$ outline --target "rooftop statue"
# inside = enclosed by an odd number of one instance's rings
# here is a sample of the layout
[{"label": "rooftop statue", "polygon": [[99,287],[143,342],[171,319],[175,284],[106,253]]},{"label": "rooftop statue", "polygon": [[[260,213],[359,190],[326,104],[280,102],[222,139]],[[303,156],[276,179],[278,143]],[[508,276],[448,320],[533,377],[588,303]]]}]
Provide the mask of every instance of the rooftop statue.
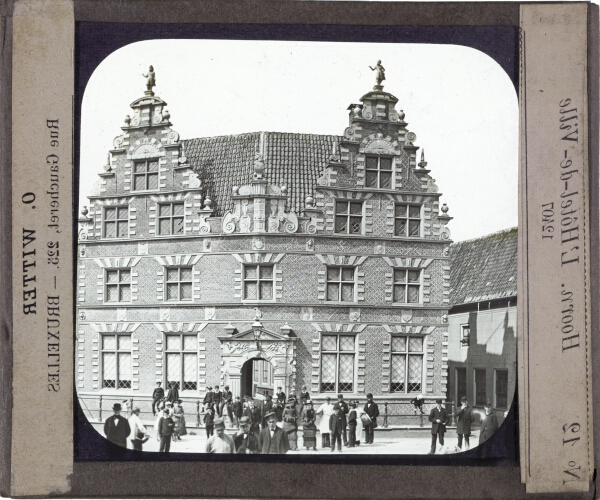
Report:
[{"label": "rooftop statue", "polygon": [[156,79],[154,69],[152,65],[149,66],[148,74],[142,74],[143,77],[147,78],[146,84],[147,88],[148,91],[152,92],[152,87],[156,86]]},{"label": "rooftop statue", "polygon": [[371,70],[376,71],[376,80],[377,86],[381,86],[381,82],[386,79],[385,78],[385,69],[381,64],[381,60],[378,60],[377,65],[374,67],[369,66]]}]

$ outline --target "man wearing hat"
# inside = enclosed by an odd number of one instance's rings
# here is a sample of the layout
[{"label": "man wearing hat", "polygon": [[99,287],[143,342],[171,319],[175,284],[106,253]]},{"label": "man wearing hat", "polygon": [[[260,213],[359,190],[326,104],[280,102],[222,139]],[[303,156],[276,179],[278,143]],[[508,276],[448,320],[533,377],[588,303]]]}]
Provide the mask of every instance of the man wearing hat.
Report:
[{"label": "man wearing hat", "polygon": [[355,402],[351,401],[349,404],[349,412],[347,418],[348,432],[348,436],[349,440],[348,447],[356,447],[356,439],[357,417],[357,413],[356,408],[357,406]]},{"label": "man wearing hat", "polygon": [[474,420],[472,413],[472,408],[468,406],[468,401],[466,396],[461,397],[461,408],[457,415],[458,448],[462,450],[463,439],[464,437],[465,450],[469,450],[470,446],[471,425]]},{"label": "man wearing hat", "polygon": [[213,402],[218,416],[220,417],[223,415],[221,414],[222,406],[221,408],[222,394],[220,390],[218,384],[215,388],[213,395]]},{"label": "man wearing hat", "polygon": [[321,414],[321,418],[319,422],[319,430],[321,435],[322,441],[322,448],[327,448],[331,446],[330,437],[330,432],[329,423],[330,417],[334,412],[330,397],[326,397],[325,403],[321,405],[317,411],[317,414]]},{"label": "man wearing hat", "polygon": [[243,406],[239,396],[235,396],[235,400],[232,404],[232,415],[234,428],[235,427],[239,429],[240,425],[240,419],[243,414]]},{"label": "man wearing hat", "polygon": [[365,425],[365,442],[368,444],[373,443],[374,439],[374,430],[377,426],[377,422],[376,420],[379,415],[378,405],[373,401],[373,397],[372,393],[367,393],[367,402],[364,407],[364,411],[370,418],[371,422]]},{"label": "man wearing hat", "polygon": [[237,454],[259,454],[259,447],[258,434],[251,430],[251,422],[250,418],[246,416],[242,416],[240,420],[240,428],[236,433],[234,437],[235,449]]},{"label": "man wearing hat", "polygon": [[147,431],[145,427],[142,423],[139,417],[141,411],[139,407],[134,407],[131,415],[128,420],[131,429],[130,438],[134,450],[142,451],[142,444],[148,440],[148,435]]},{"label": "man wearing hat", "polygon": [[342,424],[345,419],[345,414],[344,416],[344,420],[342,419],[340,406],[336,403],[333,408],[334,408],[334,414],[331,415],[329,421],[330,436],[331,442],[331,452],[334,452],[336,441],[338,444],[338,451],[342,451],[341,443],[342,431],[343,429]]},{"label": "man wearing hat", "polygon": [[116,444],[125,448],[127,447],[127,439],[131,433],[131,429],[127,419],[123,416],[120,415],[122,407],[120,403],[115,403],[113,406],[113,410],[114,414],[106,419],[104,427],[104,432],[109,442]]},{"label": "man wearing hat", "polygon": [[229,386],[225,386],[221,394],[220,415],[223,416],[224,410],[229,418],[231,423],[233,424],[231,405],[233,400],[233,396],[231,391],[229,390]]},{"label": "man wearing hat", "polygon": [[342,394],[338,394],[338,400],[337,404],[340,409],[340,415],[342,423],[342,434],[344,446],[348,446],[347,427],[347,415],[349,412],[349,408],[348,404],[344,400]]},{"label": "man wearing hat", "polygon": [[205,395],[203,402],[203,408],[204,410],[212,405],[214,401],[214,394],[212,390],[212,386],[209,386]]},{"label": "man wearing hat", "polygon": [[429,421],[432,422],[432,428],[431,432],[432,436],[431,447],[429,454],[434,454],[436,450],[436,444],[437,436],[439,436],[440,447],[444,445],[444,434],[446,430],[446,425],[448,421],[448,417],[445,408],[442,407],[442,399],[436,399],[436,406],[431,411],[429,417]]},{"label": "man wearing hat", "polygon": [[172,436],[175,424],[171,416],[171,410],[165,408],[163,412],[163,416],[159,419],[157,436],[160,442],[159,448],[159,452],[169,452],[171,443]]},{"label": "man wearing hat", "polygon": [[220,454],[229,453],[235,453],[235,445],[233,439],[225,433],[225,424],[223,418],[218,418],[214,420],[214,426],[216,433],[207,440],[205,450],[206,453],[216,453]]},{"label": "man wearing hat", "polygon": [[497,417],[492,410],[492,404],[489,400],[484,404],[485,414],[481,418],[481,426],[479,440],[479,444],[481,444],[488,439],[495,433],[498,428],[498,422]]},{"label": "man wearing hat", "polygon": [[261,454],[285,454],[289,449],[289,444],[287,434],[282,429],[277,426],[277,416],[274,411],[265,416],[267,423],[267,427],[260,432],[259,437],[259,449]]},{"label": "man wearing hat", "polygon": [[282,421],[285,404],[286,400],[286,396],[281,387],[277,387],[278,390],[276,394],[275,412],[276,412],[277,419],[280,423]]},{"label": "man wearing hat", "polygon": [[163,399],[165,395],[164,390],[161,386],[161,382],[160,381],[156,383],[156,387],[153,392],[152,399],[153,399],[152,408],[152,412],[154,416],[156,415],[157,407],[158,403]]}]

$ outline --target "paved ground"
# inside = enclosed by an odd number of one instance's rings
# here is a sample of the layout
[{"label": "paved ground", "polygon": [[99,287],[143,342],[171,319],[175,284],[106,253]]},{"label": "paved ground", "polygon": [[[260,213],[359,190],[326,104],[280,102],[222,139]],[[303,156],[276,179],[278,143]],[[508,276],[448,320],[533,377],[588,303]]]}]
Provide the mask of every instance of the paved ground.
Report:
[{"label": "paved ground", "polygon": [[[342,454],[428,454],[432,437],[427,427],[422,429],[408,429],[376,430],[374,444],[364,444],[364,434],[360,447],[350,448],[342,447]],[[206,434],[204,429],[188,429],[188,435],[182,437],[182,441],[171,442],[171,452],[188,453],[200,453],[204,452],[206,440]],[[320,449],[321,437],[317,433],[317,451],[303,449],[289,452],[291,454],[332,454],[330,448]],[[445,447],[453,450],[457,443],[457,437],[454,430],[449,430],[445,436]],[[159,442],[152,436],[149,441],[144,444],[144,451],[151,451],[158,452]],[[478,429],[471,437],[471,441],[475,446],[478,441]],[[301,429],[298,433],[298,445],[302,446]],[[95,428],[102,434],[102,424],[94,424]],[[227,433],[231,435],[235,433],[235,429],[227,429]],[[440,453],[439,445],[436,453]]]}]

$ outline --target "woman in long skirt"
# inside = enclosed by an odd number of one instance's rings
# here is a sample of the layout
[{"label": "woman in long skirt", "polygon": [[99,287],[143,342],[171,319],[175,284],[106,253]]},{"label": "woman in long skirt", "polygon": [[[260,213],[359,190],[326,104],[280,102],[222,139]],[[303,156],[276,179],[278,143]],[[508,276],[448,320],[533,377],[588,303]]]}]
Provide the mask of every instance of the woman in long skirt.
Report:
[{"label": "woman in long skirt", "polygon": [[284,410],[283,415],[283,425],[282,427],[283,431],[287,433],[290,447],[290,450],[297,450],[297,417],[295,408],[292,401],[288,401]]},{"label": "woman in long skirt", "polygon": [[186,427],[186,422],[182,405],[182,400],[178,400],[175,407],[173,411],[173,415],[175,422],[174,432],[174,436],[173,440],[177,441],[181,441],[181,436],[187,434]]},{"label": "woman in long skirt", "polygon": [[311,448],[316,451],[316,427],[315,422],[316,418],[316,414],[313,408],[312,402],[309,400],[304,400],[303,419],[303,444],[307,451]]}]

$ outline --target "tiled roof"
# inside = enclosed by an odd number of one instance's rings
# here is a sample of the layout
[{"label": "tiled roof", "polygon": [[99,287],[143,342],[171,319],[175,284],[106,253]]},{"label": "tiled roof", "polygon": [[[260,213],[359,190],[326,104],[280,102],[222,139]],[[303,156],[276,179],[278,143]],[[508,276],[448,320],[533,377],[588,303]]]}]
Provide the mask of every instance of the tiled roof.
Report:
[{"label": "tiled roof", "polygon": [[[222,216],[233,207],[231,196],[233,186],[249,185],[253,175],[255,154],[260,150],[261,132],[247,134],[183,140],[183,154],[202,180],[205,192],[213,200],[214,216]],[[289,195],[286,209],[294,211],[299,216],[306,196],[310,194],[314,195],[314,187],[327,164],[332,153],[334,143],[338,143],[342,138],[338,136],[263,132],[265,172],[264,176],[267,181],[278,186],[287,185]]]},{"label": "tiled roof", "polygon": [[455,243],[451,245],[450,300],[452,306],[507,297],[516,296],[517,290],[517,227],[501,231],[479,238]]}]

